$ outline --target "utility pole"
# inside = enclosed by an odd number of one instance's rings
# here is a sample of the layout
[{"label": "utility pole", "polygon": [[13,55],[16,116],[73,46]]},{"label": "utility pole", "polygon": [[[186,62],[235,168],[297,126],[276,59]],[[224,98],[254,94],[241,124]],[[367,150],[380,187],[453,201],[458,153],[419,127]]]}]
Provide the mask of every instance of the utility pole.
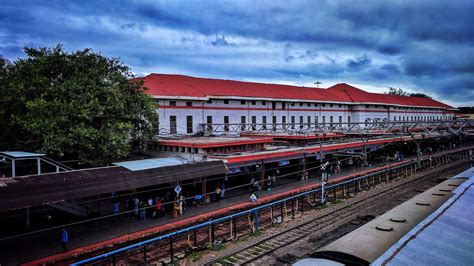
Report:
[{"label": "utility pole", "polygon": [[325,193],[324,189],[327,179],[327,174],[326,169],[329,164],[329,162],[327,162],[323,164],[323,154],[322,137],[323,139],[326,135],[324,132],[323,133],[318,136],[320,136],[319,140],[320,148],[320,158],[321,178],[321,204],[324,205],[325,203]]},{"label": "utility pole", "polygon": [[325,205],[326,201],[325,192],[325,186],[327,179],[327,174],[326,169],[329,164],[328,160],[327,162],[321,165],[321,169],[322,173],[321,178],[321,204],[324,205]]}]

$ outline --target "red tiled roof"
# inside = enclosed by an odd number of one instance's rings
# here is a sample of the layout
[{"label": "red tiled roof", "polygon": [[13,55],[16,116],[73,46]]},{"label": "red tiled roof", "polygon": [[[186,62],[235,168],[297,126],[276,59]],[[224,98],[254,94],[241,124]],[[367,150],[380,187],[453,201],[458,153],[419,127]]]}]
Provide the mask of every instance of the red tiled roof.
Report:
[{"label": "red tiled roof", "polygon": [[450,108],[454,108],[450,106],[435,100],[429,98],[415,97],[393,95],[373,93],[367,92],[352,86],[344,83],[340,83],[333,86],[327,89],[329,91],[334,91],[345,92],[353,103],[381,103],[397,105],[420,106],[433,107]]},{"label": "red tiled roof", "polygon": [[407,106],[424,106],[431,107],[452,108],[452,107],[431,99],[425,98],[398,96],[370,93],[364,91],[346,84],[338,84],[327,89],[275,84],[269,84],[217,79],[190,77],[192,76],[164,74],[151,74],[145,77],[132,79],[135,80],[144,80],[144,86],[148,88],[147,93],[153,96],[162,97],[191,97],[195,98],[222,97],[238,97],[261,98],[301,100],[336,102],[356,102],[406,105]]}]

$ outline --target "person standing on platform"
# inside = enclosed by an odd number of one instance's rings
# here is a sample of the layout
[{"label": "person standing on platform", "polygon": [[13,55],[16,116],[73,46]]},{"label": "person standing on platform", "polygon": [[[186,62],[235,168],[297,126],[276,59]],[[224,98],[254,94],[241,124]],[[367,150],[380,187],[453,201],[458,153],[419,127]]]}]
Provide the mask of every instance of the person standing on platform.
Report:
[{"label": "person standing on platform", "polygon": [[221,190],[219,186],[218,184],[215,190],[216,195],[216,199],[217,203],[219,203],[221,198]]},{"label": "person standing on platform", "polygon": [[177,218],[179,209],[179,205],[176,199],[175,202],[174,200],[172,207],[173,205],[172,216],[173,218]]},{"label": "person standing on platform", "polygon": [[146,203],[142,201],[139,206],[140,208],[140,220],[144,221],[145,219],[146,221],[146,207],[147,207]]},{"label": "person standing on platform", "polygon": [[155,219],[160,218],[164,217],[163,216],[161,201],[161,200],[158,196],[155,201],[155,217],[154,217]]},{"label": "person standing on platform", "polygon": [[270,176],[267,176],[267,183],[266,181],[267,191],[269,191],[270,193],[271,189],[272,180]]},{"label": "person standing on platform", "polygon": [[225,192],[225,183],[222,183],[221,188],[221,199],[224,198]]},{"label": "person standing on platform", "polygon": [[179,214],[180,215],[182,215],[183,214],[184,206],[185,197],[181,194],[180,194],[178,198]]},{"label": "person standing on platform", "polygon": [[253,192],[250,197],[250,199],[252,203],[256,203],[258,198]]},{"label": "person standing on platform", "polygon": [[152,198],[151,197],[148,199],[147,206],[148,204],[147,208],[148,206],[147,211],[148,215],[146,216],[151,217],[153,214],[153,209],[154,203]]},{"label": "person standing on platform", "polygon": [[139,200],[136,196],[133,200],[134,215],[138,218],[139,216]]},{"label": "person standing on platform", "polygon": [[63,252],[67,252],[68,251],[68,247],[69,237],[68,232],[64,227],[61,232],[61,240],[63,251]]},{"label": "person standing on platform", "polygon": [[114,214],[118,214],[120,210],[120,204],[116,199],[113,203],[113,212]]}]

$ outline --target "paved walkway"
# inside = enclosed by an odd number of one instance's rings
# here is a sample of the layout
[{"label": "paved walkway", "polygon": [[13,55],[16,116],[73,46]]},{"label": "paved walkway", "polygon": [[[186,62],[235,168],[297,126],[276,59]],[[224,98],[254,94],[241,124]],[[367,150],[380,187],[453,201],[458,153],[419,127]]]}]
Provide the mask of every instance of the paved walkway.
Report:
[{"label": "paved walkway", "polygon": [[[89,245],[96,243],[105,244],[100,242],[102,242],[139,231],[148,229],[153,230],[158,226],[163,225],[167,227],[176,224],[180,221],[184,222],[190,218],[228,207],[249,202],[249,193],[246,187],[233,190],[227,190],[226,197],[218,203],[214,202],[205,206],[194,207],[190,207],[185,210],[184,214],[174,219],[168,214],[164,217],[159,219],[148,219],[145,221],[133,220],[127,217],[121,216],[105,220],[78,226],[69,229],[70,233],[70,243],[69,248],[74,249]],[[60,230],[28,236],[27,239],[16,239],[0,243],[0,264],[5,265],[21,263],[56,254],[62,254],[62,249],[59,241],[60,235]],[[313,177],[308,180],[302,181],[298,181],[288,178],[281,178],[271,191],[259,191],[255,193],[261,198],[293,190],[297,188],[319,183],[319,178]],[[331,179],[335,179],[342,176],[346,176],[369,169],[379,167],[388,163],[379,163],[367,168],[354,168],[348,169],[336,174],[332,174]],[[68,254],[74,253],[72,249]]]}]

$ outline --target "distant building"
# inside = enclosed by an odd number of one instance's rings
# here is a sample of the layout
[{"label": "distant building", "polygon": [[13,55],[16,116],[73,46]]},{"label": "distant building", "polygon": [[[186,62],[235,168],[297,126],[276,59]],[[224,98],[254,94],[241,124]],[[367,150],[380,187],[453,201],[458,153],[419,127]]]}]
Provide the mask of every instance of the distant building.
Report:
[{"label": "distant building", "polygon": [[144,86],[150,89],[146,92],[156,100],[159,117],[159,135],[177,134],[181,135],[192,135],[203,131],[204,124],[216,124],[229,125],[234,124],[268,125],[283,124],[293,128],[303,127],[304,124],[313,124],[324,123],[328,125],[333,125],[355,122],[398,121],[425,121],[454,119],[455,108],[432,99],[371,93],[343,83],[325,89],[284,85],[247,82],[193,77],[180,75],[156,74],[151,74],[145,77],[136,79],[144,80]]}]

